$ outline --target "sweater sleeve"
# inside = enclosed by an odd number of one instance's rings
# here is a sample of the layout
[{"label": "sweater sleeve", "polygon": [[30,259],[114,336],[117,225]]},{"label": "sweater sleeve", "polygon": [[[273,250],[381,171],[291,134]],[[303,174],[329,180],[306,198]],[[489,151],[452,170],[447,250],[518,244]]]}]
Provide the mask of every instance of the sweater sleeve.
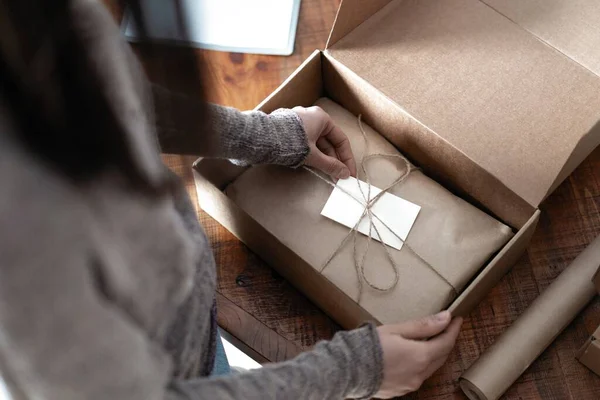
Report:
[{"label": "sweater sleeve", "polygon": [[6,273],[2,274],[2,292],[0,302],[0,371],[14,400],[39,398],[60,399],[97,399],[132,400],[139,399],[192,400],[217,399],[224,400],[245,399],[249,400],[278,399],[324,399],[367,398],[379,390],[382,374],[382,357],[375,328],[370,325],[351,331],[338,333],[332,341],[319,343],[315,348],[287,362],[275,364],[250,372],[226,376],[177,381],[170,379],[170,361],[159,345],[155,343],[120,310],[96,294],[82,268],[73,267],[68,279],[48,278],[53,272],[25,281],[32,267],[20,268],[28,272],[13,272],[12,277],[24,277],[22,286],[18,279],[7,279]]},{"label": "sweater sleeve", "polygon": [[352,331],[338,333],[332,340],[319,343],[314,349],[286,362],[269,365],[251,372],[225,376],[176,381],[170,377],[171,363],[165,352],[121,310],[100,294],[86,270],[73,263],[58,265],[47,259],[36,262],[4,265],[0,287],[0,370],[14,400],[39,398],[60,399],[168,400],[241,399],[255,400],[272,399],[324,399],[368,398],[378,390],[382,377],[382,355],[375,328],[371,324]]},{"label": "sweater sleeve", "polygon": [[[269,366],[257,371],[220,378],[207,378],[188,381],[176,381],[173,377],[172,361],[157,337],[151,336],[143,324],[112,299],[109,281],[100,265],[102,261],[90,236],[91,222],[89,208],[81,203],[80,194],[54,175],[43,172],[35,163],[17,158],[18,151],[0,140],[0,182],[9,195],[0,201],[0,251],[2,258],[0,273],[0,373],[13,399],[116,400],[285,399],[328,399],[369,396],[380,386],[382,359],[377,333],[372,326],[337,334],[332,341],[320,343],[312,350],[290,361]],[[109,257],[115,264],[114,270],[127,276],[122,259],[113,251]],[[130,285],[128,278],[123,278],[120,284]]]},{"label": "sweater sleeve", "polygon": [[258,164],[276,164],[288,166],[300,166],[309,152],[308,142],[301,120],[293,110],[281,109],[269,114],[258,111],[242,112],[236,109],[212,104],[206,104],[181,94],[173,93],[166,89],[154,84],[152,88],[155,110],[155,121],[159,140],[163,153],[192,154],[200,156],[231,159],[241,165]]},{"label": "sweater sleeve", "polygon": [[178,395],[187,400],[214,399],[325,399],[370,398],[379,389],[382,378],[382,353],[375,327],[370,324],[355,330],[337,333],[331,341],[324,341],[317,344],[313,350],[303,353],[294,359],[286,362],[268,365],[263,368],[244,373],[174,383],[172,388]]},{"label": "sweater sleeve", "polygon": [[[371,326],[337,334],[331,341],[318,344],[314,349],[290,361],[244,374],[184,381],[174,380],[172,359],[162,345],[162,340],[111,295],[118,284],[131,294],[130,302],[136,296],[133,283],[138,278],[127,271],[127,262],[113,246],[97,246],[103,239],[94,222],[98,218],[106,218],[105,213],[91,212],[90,205],[82,200],[82,193],[62,178],[47,170],[10,141],[0,134],[0,185],[9,195],[0,199],[0,251],[2,266],[0,270],[0,373],[13,399],[112,400],[291,399],[328,399],[369,396],[380,387],[382,356],[375,328]],[[113,264],[112,270],[120,279],[111,280],[107,271],[109,262]],[[140,233],[141,228],[127,228],[122,229]]]}]

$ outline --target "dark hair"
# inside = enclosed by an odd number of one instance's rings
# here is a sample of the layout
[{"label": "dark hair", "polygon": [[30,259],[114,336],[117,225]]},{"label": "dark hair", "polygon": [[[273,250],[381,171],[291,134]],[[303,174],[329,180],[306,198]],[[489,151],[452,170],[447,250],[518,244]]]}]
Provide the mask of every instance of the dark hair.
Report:
[{"label": "dark hair", "polygon": [[[75,32],[69,14],[70,0],[0,0],[0,95],[5,106],[11,113],[17,126],[19,140],[43,161],[77,183],[88,181],[109,168],[117,168],[131,188],[150,194],[161,193],[172,182],[150,182],[134,162],[120,125],[110,110],[109,99],[102,95],[99,79],[85,54],[85,50],[79,36]],[[121,1],[121,7],[130,9],[141,33],[146,32],[142,9],[139,0]],[[197,78],[197,89],[201,90],[198,64],[194,64],[196,57],[189,57],[190,61],[179,68],[188,68],[186,76]],[[147,42],[143,44],[144,52],[152,52],[155,46]],[[183,21],[177,0],[173,0],[179,12],[179,21]]]}]

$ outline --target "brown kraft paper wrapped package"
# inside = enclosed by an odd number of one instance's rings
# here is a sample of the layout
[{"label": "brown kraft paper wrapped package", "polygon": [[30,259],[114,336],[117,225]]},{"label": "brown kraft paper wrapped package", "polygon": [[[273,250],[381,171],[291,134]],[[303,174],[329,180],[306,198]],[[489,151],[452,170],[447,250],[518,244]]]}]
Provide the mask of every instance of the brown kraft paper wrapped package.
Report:
[{"label": "brown kraft paper wrapped package", "polygon": [[[387,247],[399,269],[399,283],[389,291],[380,292],[364,284],[359,304],[376,320],[382,323],[398,322],[437,312],[447,307],[491,256],[513,236],[510,228],[454,195],[415,168],[405,180],[392,188],[389,192],[422,207],[402,250]],[[332,191],[332,187],[306,170],[271,166],[251,167],[227,187],[226,193],[236,204],[313,267],[319,271],[348,234],[348,228],[321,215],[321,211]],[[359,278],[355,268],[353,241],[349,240],[320,273],[352,299],[359,300]],[[354,153],[357,158],[363,153],[365,142],[358,126],[357,117],[330,100],[322,98],[315,103],[331,115],[334,121],[348,136]],[[393,266],[387,258],[384,247],[374,240],[369,247],[365,265],[365,276],[377,286],[388,286],[394,279]],[[406,169],[406,164],[398,159],[373,158],[364,163],[372,185],[382,189],[398,178]],[[368,149],[364,154],[399,154],[397,149],[364,123]],[[357,253],[361,255],[367,241],[366,235],[358,234]],[[366,180],[359,170],[359,179]],[[430,268],[435,268],[442,278]]]}]

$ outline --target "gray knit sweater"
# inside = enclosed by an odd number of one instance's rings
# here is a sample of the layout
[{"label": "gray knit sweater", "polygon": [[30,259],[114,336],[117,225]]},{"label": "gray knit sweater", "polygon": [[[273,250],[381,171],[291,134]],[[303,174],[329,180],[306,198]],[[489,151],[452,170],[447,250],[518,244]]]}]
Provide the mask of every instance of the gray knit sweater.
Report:
[{"label": "gray knit sweater", "polygon": [[[382,355],[375,329],[370,324],[353,331],[341,333],[292,360],[247,373],[207,378],[214,359],[215,319],[214,301],[216,274],[212,252],[183,188],[175,195],[151,200],[121,186],[118,173],[109,171],[86,186],[73,186],[67,179],[38,160],[17,139],[18,134],[0,98],[0,296],[0,372],[14,399],[141,399],[329,399],[372,396],[382,380]],[[88,56],[97,67],[106,95],[112,99],[113,111],[127,133],[127,142],[132,147],[135,160],[153,180],[169,172],[161,164],[156,138],[157,132],[164,150],[239,160],[245,163],[274,163],[291,166],[300,165],[310,150],[302,125],[296,114],[286,109],[269,115],[258,112],[246,113],[211,105],[213,124],[212,134],[202,130],[203,122],[195,120],[194,103],[156,87],[152,96],[127,45],[123,43],[109,13],[97,1],[73,0],[73,17],[88,48]],[[157,100],[157,116],[151,112],[150,98]]]}]

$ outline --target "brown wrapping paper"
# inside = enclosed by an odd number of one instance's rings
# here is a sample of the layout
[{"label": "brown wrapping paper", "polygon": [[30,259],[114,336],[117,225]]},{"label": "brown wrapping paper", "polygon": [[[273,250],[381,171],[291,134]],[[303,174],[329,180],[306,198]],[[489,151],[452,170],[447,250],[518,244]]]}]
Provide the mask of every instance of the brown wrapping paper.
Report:
[{"label": "brown wrapping paper", "polygon": [[472,400],[498,400],[502,395],[566,327],[596,294],[595,288],[591,281],[592,277],[600,265],[600,235],[576,258],[573,262],[528,308],[461,377],[460,384],[466,395]]},{"label": "brown wrapping paper", "polygon": [[[422,207],[406,242],[431,264],[460,292],[488,259],[512,237],[511,229],[454,195],[419,171],[414,169],[405,181],[394,187],[390,192]],[[319,215],[333,188],[306,171],[273,166],[256,166],[248,170],[227,187],[226,194],[240,207],[314,268],[319,270],[348,233],[349,228]],[[389,292],[379,292],[364,284],[360,305],[381,323],[396,322],[430,314],[445,309],[457,295],[451,287],[408,249],[397,250],[390,248],[392,256],[399,267],[399,283]],[[352,240],[348,240],[341,252],[322,270],[322,275],[354,300],[358,299],[358,278],[354,264]],[[348,135],[354,154],[358,156],[363,152],[364,142],[357,123],[357,117],[330,100],[322,99],[316,103],[330,114],[337,125]],[[371,242],[365,267],[365,273],[370,281],[380,286],[387,286],[393,279],[393,270],[382,246]],[[405,169],[405,165],[396,159],[376,159],[369,160],[366,166],[373,185],[382,188],[394,181]],[[364,124],[368,140],[368,154],[384,153],[398,154],[398,150],[380,135]],[[358,247],[360,253],[366,244],[366,237],[359,234]],[[360,173],[359,179],[366,180]]]}]

